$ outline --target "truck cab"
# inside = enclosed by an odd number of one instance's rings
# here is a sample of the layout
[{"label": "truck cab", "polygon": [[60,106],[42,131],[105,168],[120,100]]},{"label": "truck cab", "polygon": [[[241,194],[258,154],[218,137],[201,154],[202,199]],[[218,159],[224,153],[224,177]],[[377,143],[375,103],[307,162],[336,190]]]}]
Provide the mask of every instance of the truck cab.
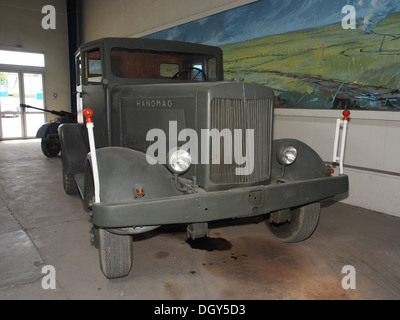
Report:
[{"label": "truck cab", "polygon": [[78,122],[83,123],[83,106],[92,108],[95,112],[96,130],[96,141],[99,147],[114,145],[119,145],[118,129],[112,126],[111,92],[118,86],[138,84],[173,83],[180,81],[192,81],[199,82],[223,80],[222,57],[221,48],[170,41],[165,42],[160,40],[121,38],[106,38],[87,43],[81,46],[76,55],[77,85],[77,98]]},{"label": "truck cab", "polygon": [[[82,45],[76,55],[78,115],[78,123],[64,124],[59,127],[64,190],[68,194],[80,194],[85,207],[91,214],[100,255],[100,266],[105,276],[110,279],[128,276],[132,265],[132,237],[168,224],[182,224],[187,226],[187,237],[194,239],[208,236],[208,223],[212,221],[261,216],[272,233],[280,240],[288,243],[303,241],[312,235],[318,224],[321,201],[348,191],[348,178],[345,174],[333,175],[332,168],[324,163],[317,153],[304,143],[295,139],[273,140],[274,92],[266,86],[235,80],[223,81],[223,51],[216,47],[175,41],[125,38],[105,38]],[[90,125],[85,125],[85,115]]]}]

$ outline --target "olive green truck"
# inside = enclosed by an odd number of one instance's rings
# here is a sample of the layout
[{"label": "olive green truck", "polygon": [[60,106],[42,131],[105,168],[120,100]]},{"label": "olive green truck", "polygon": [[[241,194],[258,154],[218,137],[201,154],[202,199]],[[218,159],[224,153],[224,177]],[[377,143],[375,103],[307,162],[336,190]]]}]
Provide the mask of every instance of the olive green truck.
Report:
[{"label": "olive green truck", "polygon": [[80,194],[84,205],[91,215],[103,273],[109,279],[128,276],[132,265],[132,236],[151,231],[161,226],[181,224],[186,225],[188,237],[194,239],[209,236],[208,222],[250,217],[261,217],[274,235],[283,242],[299,242],[311,237],[318,223],[321,201],[348,191],[348,177],[343,173],[335,175],[330,165],[325,164],[317,153],[304,143],[294,139],[273,140],[274,92],[268,87],[236,80],[223,81],[223,52],[219,47],[173,41],[125,38],[105,38],[83,44],[76,53],[78,123],[66,123],[59,127],[62,161],[63,184],[66,194]]}]

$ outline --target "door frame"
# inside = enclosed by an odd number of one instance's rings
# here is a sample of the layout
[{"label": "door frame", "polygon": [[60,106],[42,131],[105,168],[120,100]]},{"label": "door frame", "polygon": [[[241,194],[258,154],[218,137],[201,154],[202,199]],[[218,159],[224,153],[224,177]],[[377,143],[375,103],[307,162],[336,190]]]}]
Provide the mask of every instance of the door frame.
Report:
[{"label": "door frame", "polygon": [[[46,101],[45,78],[45,68],[43,67],[13,66],[15,65],[4,65],[0,64],[0,72],[18,73],[20,100],[19,104],[25,104],[25,93],[24,74],[41,74],[42,78],[43,98],[43,109],[46,109]],[[0,120],[0,141],[10,140],[31,139],[35,137],[27,136],[27,121],[26,114],[39,114],[43,113],[44,121],[46,121],[46,116],[44,111],[26,111],[14,112],[8,112],[8,114],[19,114],[21,122],[22,137],[3,138],[3,132],[2,123]],[[0,114],[4,114],[1,111]]]}]

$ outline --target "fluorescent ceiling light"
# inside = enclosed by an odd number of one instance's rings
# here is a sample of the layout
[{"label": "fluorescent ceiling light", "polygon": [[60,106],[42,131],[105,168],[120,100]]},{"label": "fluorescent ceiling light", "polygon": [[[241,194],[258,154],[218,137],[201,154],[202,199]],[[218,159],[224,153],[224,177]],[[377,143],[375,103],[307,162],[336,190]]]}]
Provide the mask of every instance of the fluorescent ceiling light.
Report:
[{"label": "fluorescent ceiling light", "polygon": [[29,66],[34,67],[45,67],[45,63],[44,54],[37,53],[33,53],[14,51],[0,50],[0,64],[7,65]]}]

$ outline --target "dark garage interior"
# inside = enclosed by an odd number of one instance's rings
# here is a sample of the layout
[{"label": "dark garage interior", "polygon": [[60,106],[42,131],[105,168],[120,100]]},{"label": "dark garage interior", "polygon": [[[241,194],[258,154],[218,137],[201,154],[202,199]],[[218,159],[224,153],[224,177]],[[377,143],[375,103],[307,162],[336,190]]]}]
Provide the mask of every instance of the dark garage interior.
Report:
[{"label": "dark garage interior", "polygon": [[[398,3],[345,1],[325,6],[316,0],[312,9],[301,1],[240,0],[188,1],[175,0],[139,1],[120,0],[117,7],[107,0],[50,0],[45,5],[39,0],[1,0],[0,11],[0,300],[185,300],[204,301],[325,300],[398,300],[400,296],[400,198],[400,107],[398,57],[400,50],[400,7]],[[241,154],[253,152],[240,167],[256,162],[250,178],[236,178],[231,164],[195,163],[192,153],[187,169],[184,157],[172,162],[173,150],[168,150],[169,163],[150,166],[146,153],[150,139],[139,143],[150,129],[161,128],[177,118],[179,130],[192,127],[200,132],[201,120],[212,128],[231,128],[234,147],[245,146]],[[68,148],[85,149],[80,171],[67,175],[75,160]],[[247,138],[254,122],[255,146],[246,149],[246,136],[238,143],[235,129],[246,129]],[[122,266],[127,260],[110,251],[126,239],[131,259],[128,267]],[[128,207],[138,210],[138,224],[122,224]],[[90,127],[84,120],[93,117],[97,151],[91,149]],[[69,128],[79,128],[79,138],[68,139]],[[234,97],[217,105],[210,97]],[[44,126],[53,136],[38,136]],[[102,190],[96,193],[96,170]],[[187,46],[164,40],[183,41],[194,45]],[[125,202],[125,193],[132,197],[133,204]],[[252,99],[267,104],[253,106]],[[276,24],[282,19],[293,23]],[[94,108],[94,116],[85,112]],[[223,117],[237,117],[230,122]]]}]

